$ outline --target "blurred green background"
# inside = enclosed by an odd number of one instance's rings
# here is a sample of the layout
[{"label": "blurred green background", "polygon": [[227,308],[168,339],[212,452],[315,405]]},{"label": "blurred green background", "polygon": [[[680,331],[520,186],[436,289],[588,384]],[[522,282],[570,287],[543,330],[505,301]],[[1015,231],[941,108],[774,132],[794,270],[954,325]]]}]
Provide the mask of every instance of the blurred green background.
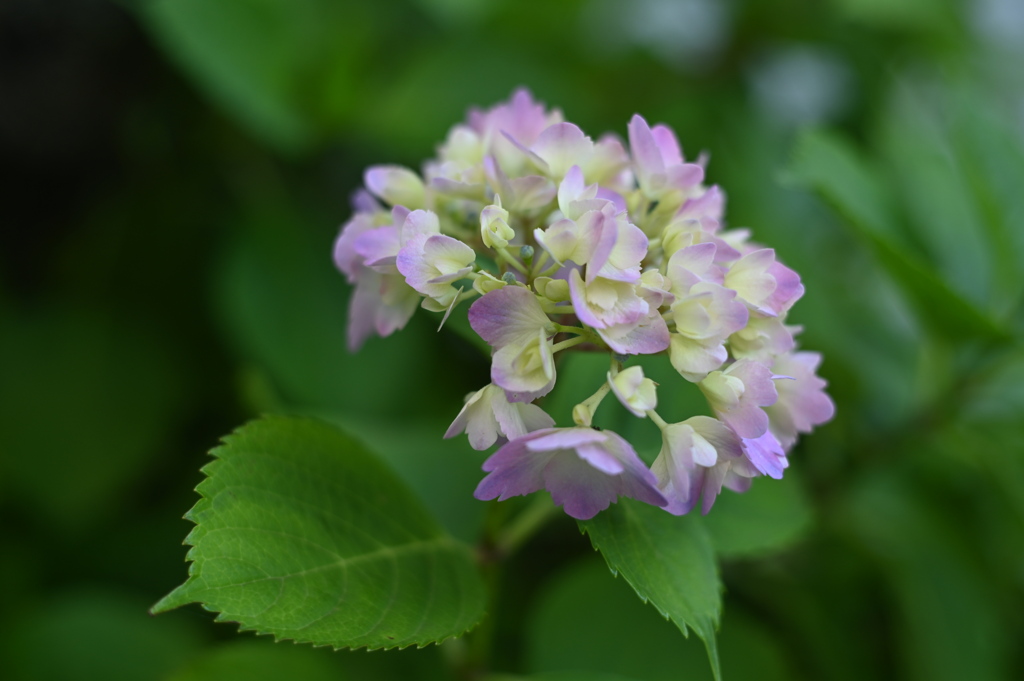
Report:
[{"label": "blurred green background", "polygon": [[[462,441],[439,439],[466,392],[486,382],[488,360],[420,311],[406,331],[349,355],[343,342],[348,289],[330,261],[331,245],[367,164],[420,165],[469,106],[490,106],[523,84],[594,137],[608,130],[622,135],[633,112],[674,127],[689,157],[710,152],[709,178],[727,191],[729,224],[748,227],[802,275],[808,292],[790,317],[805,326],[802,347],[821,351],[838,417],[797,446],[785,483],[756,492],[773,513],[719,544],[726,595],[720,643],[725,679],[830,679],[996,680],[1024,678],[1024,14],[1021,0],[394,0],[6,0],[0,4],[0,543],[0,674],[6,679],[347,679],[444,678],[445,646],[391,653],[333,652],[243,636],[195,606],[152,619],[145,610],[186,576],[183,520],[208,451],[220,436],[262,411],[315,413],[348,426],[390,461],[458,537],[473,538],[483,506],[471,498],[482,458]],[[642,680],[710,678],[700,641],[684,639],[606,570],[570,521],[562,518],[537,536],[507,571],[496,670],[517,675],[587,669]],[[748,502],[737,496],[720,500],[708,522],[722,522]]]}]

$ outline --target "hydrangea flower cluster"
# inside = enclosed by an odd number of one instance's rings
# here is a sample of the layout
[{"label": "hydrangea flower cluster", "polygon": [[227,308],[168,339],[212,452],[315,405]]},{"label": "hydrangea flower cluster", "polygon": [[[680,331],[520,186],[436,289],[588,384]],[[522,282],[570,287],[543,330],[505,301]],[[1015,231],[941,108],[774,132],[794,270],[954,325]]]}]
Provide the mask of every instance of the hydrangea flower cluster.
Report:
[{"label": "hydrangea flower cluster", "polygon": [[[448,316],[461,303],[470,301],[469,324],[492,348],[491,382],[469,397],[445,437],[466,433],[475,450],[502,445],[482,466],[487,473],[475,492],[477,499],[502,499],[546,489],[573,518],[588,519],[625,495],[680,515],[699,504],[706,514],[723,487],[744,492],[757,475],[781,478],[797,436],[832,418],[834,407],[815,371],[822,357],[795,349],[796,327],[785,325],[786,313],[805,291],[797,274],[777,260],[774,250],[752,243],[748,230],[723,230],[724,192],[704,185],[704,161],[686,162],[673,131],[634,115],[628,126],[628,146],[611,134],[595,141],[521,89],[508,101],[485,111],[471,110],[466,123],[455,125],[421,175],[400,166],[371,166],[354,201],[355,213],[335,241],[334,262],[356,288],[350,305],[349,344],[354,351],[371,335],[387,336],[405,325],[418,306]],[[555,388],[558,355],[572,348],[609,353],[609,369],[594,394],[573,409],[574,427],[559,427],[537,402]],[[658,388],[630,356],[666,353],[681,379],[698,385],[716,418],[700,415],[669,424],[656,412]],[[649,418],[662,432],[662,450],[650,468],[617,433],[592,427],[593,412],[609,393],[637,418]]]}]

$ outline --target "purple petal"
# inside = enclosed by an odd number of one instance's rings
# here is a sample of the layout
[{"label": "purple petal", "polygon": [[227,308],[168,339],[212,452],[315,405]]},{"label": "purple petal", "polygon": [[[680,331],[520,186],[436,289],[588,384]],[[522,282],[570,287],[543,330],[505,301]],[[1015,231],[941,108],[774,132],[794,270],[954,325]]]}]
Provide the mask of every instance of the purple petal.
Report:
[{"label": "purple petal", "polygon": [[776,288],[768,299],[765,304],[778,314],[785,312],[803,295],[804,289],[799,276],[796,272],[775,260],[767,271],[776,281]]},{"label": "purple petal", "polygon": [[525,448],[527,436],[509,442],[501,447],[483,463],[483,470],[490,473],[481,480],[474,493],[474,497],[481,500],[499,499],[504,500],[514,496],[526,495],[544,488],[544,469],[556,453],[552,451],[530,452]]},{"label": "purple petal", "polygon": [[599,187],[597,194],[598,199],[611,202],[617,213],[623,213],[627,211],[627,205],[624,197],[620,194],[610,189],[603,187]]},{"label": "purple petal", "polygon": [[532,146],[532,150],[545,162],[552,176],[561,179],[572,166],[585,162],[593,152],[593,141],[584,134],[580,128],[571,123],[563,122],[551,126],[545,129]]},{"label": "purple petal", "polygon": [[539,169],[546,172],[550,169],[546,161],[519,141],[511,134],[505,130],[501,130],[501,134],[506,139],[520,152]]},{"label": "purple petal", "polygon": [[743,448],[747,458],[759,472],[776,479],[782,479],[784,470],[788,465],[785,452],[779,442],[771,432],[767,431],[758,438],[743,438]]},{"label": "purple petal", "polygon": [[368,168],[364,174],[364,182],[370,192],[392,205],[400,205],[412,208],[418,208],[423,204],[425,197],[424,184],[417,174],[405,167],[394,165],[380,165]]},{"label": "purple petal", "polygon": [[547,206],[555,197],[557,190],[553,182],[546,177],[535,175],[521,177],[512,179],[508,182],[513,194],[508,204],[508,210],[528,212]]},{"label": "purple petal", "polygon": [[352,194],[351,203],[355,212],[360,213],[376,213],[383,209],[370,192],[363,189],[358,189]]},{"label": "purple petal", "polygon": [[637,167],[637,174],[645,179],[651,175],[665,172],[663,157],[651,130],[645,120],[637,113],[631,120],[628,127],[628,135],[630,148]]},{"label": "purple petal", "polygon": [[616,244],[618,236],[618,231],[613,220],[601,211],[588,211],[577,221],[580,229],[581,239],[585,239],[594,244],[593,252],[587,265],[586,283],[591,283],[608,260]]},{"label": "purple petal", "polygon": [[716,184],[714,185],[698,197],[688,199],[678,211],[678,216],[696,220],[710,218],[719,221],[723,218],[725,195]]},{"label": "purple petal", "polygon": [[345,275],[349,283],[355,283],[359,271],[365,261],[364,257],[355,250],[355,241],[363,234],[371,230],[375,229],[371,216],[364,214],[357,214],[343,226],[335,242],[333,256],[336,267]]},{"label": "purple petal", "polygon": [[723,464],[719,464],[713,467],[705,469],[702,484],[702,498],[701,509],[702,515],[706,515],[711,509],[721,489],[728,470],[728,465]]},{"label": "purple petal", "polygon": [[651,130],[651,134],[660,153],[662,159],[665,166],[679,165],[683,163],[683,158],[681,149],[677,139],[673,131],[667,126],[663,124],[657,124]]},{"label": "purple petal", "polygon": [[400,249],[398,230],[393,226],[383,226],[375,229],[364,231],[355,238],[352,243],[353,250],[364,259],[367,265],[384,272],[391,271],[390,267],[394,265],[396,257]]},{"label": "purple petal", "polygon": [[358,350],[368,337],[375,333],[384,337],[404,327],[415,311],[419,301],[419,296],[405,284],[400,276],[391,274],[382,274],[370,269],[365,269],[360,273],[356,288],[349,305],[349,323],[347,329],[348,348],[352,351]]},{"label": "purple petal", "polygon": [[527,444],[527,448],[533,451],[541,451],[549,449],[572,449],[580,446],[603,442],[607,439],[605,434],[601,431],[588,428],[565,428],[561,429],[553,429],[549,432],[540,433]]},{"label": "purple petal", "polygon": [[760,407],[770,406],[776,402],[778,394],[774,380],[772,370],[762,363],[752,360],[744,359],[738,361],[730,367],[727,373],[740,379],[744,384],[744,393],[742,398]]},{"label": "purple petal", "polygon": [[680,189],[689,189],[697,186],[703,181],[704,175],[704,170],[701,166],[694,164],[684,164],[670,167],[667,171],[667,181],[670,186]]},{"label": "purple petal", "polygon": [[640,323],[633,325],[616,325],[603,329],[598,329],[599,334],[612,350],[618,353],[627,355],[654,354],[664,351],[670,347],[671,335],[664,319],[656,311]]},{"label": "purple petal", "polygon": [[[645,467],[629,444],[612,432],[581,428],[541,430],[514,440],[503,446],[484,463],[484,470],[491,472],[478,486],[474,496],[481,499],[505,498],[530,493],[543,487],[549,491],[556,505],[562,505],[567,514],[578,519],[588,519],[615,502],[620,495],[628,496],[663,508],[668,502],[656,488],[657,478]],[[602,469],[619,471],[610,475],[594,466],[595,461]]]},{"label": "purple petal", "polygon": [[468,312],[470,323],[475,332],[494,348],[498,348],[530,338],[549,324],[549,320],[533,293],[521,286],[506,286],[490,292],[473,303]]}]

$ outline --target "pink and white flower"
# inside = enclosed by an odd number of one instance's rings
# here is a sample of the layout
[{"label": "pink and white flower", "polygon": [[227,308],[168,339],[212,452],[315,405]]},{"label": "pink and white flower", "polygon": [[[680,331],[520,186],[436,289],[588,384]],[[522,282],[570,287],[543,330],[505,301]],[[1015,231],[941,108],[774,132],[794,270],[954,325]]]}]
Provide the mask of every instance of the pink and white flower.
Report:
[{"label": "pink and white flower", "polygon": [[785,312],[803,295],[804,288],[798,275],[787,267],[776,261],[774,249],[758,249],[748,253],[732,264],[725,276],[725,285],[737,292],[740,298],[753,310],[767,316],[776,316]]},{"label": "pink and white flower", "polygon": [[745,458],[741,439],[729,427],[716,419],[705,416],[694,416],[682,422],[664,426],[662,430],[663,441],[661,450],[651,469],[658,479],[658,487],[669,502],[665,510],[675,515],[687,514],[703,498],[702,513],[706,514],[712,506],[724,483],[728,481],[733,486],[745,485],[741,479],[757,475]]},{"label": "pink and white flower", "polygon": [[[488,461],[476,496],[491,499],[548,489],[571,516],[589,518],[625,494],[680,515],[699,505],[706,514],[723,487],[744,492],[755,476],[782,477],[797,436],[832,418],[834,406],[816,372],[820,355],[794,351],[796,327],[786,325],[786,313],[805,291],[799,276],[776,259],[775,251],[754,244],[748,229],[724,229],[725,195],[719,187],[703,185],[705,157],[688,164],[673,132],[665,125],[650,126],[637,114],[627,125],[629,150],[615,135],[593,138],[521,89],[511,99],[484,111],[470,111],[466,123],[453,126],[435,158],[423,164],[423,176],[398,165],[370,167],[353,202],[355,213],[335,240],[334,262],[355,289],[349,309],[349,347],[357,348],[371,335],[386,335],[405,326],[417,305],[449,316],[460,301],[480,296],[469,308],[469,325],[491,346],[491,384],[470,395],[445,437],[465,432],[474,449],[503,444]],[[550,392],[556,384],[555,354],[576,348],[607,353],[610,366],[597,391],[572,410],[577,428],[561,429],[533,400]],[[665,353],[682,378],[698,384],[717,418],[697,416],[669,425],[658,415],[655,385],[638,365],[623,369],[624,356]],[[590,429],[591,417],[610,391],[634,417],[648,417],[662,429],[663,446],[651,472],[618,434]]]},{"label": "pink and white flower", "polygon": [[534,294],[524,287],[511,285],[490,292],[473,303],[469,311],[470,326],[493,348],[491,375],[492,382],[504,389],[509,400],[513,402],[529,402],[549,392],[555,384],[555,369],[551,338],[553,332],[552,325]]},{"label": "pink and white flower", "polygon": [[764,434],[768,427],[768,416],[763,408],[774,404],[778,398],[774,377],[771,370],[761,363],[744,359],[736,362],[723,371],[714,371],[698,384],[717,416],[743,438],[757,438]]},{"label": "pink and white flower", "polygon": [[489,384],[482,389],[470,395],[462,409],[445,434],[444,438],[451,438],[465,431],[472,447],[477,450],[485,450],[492,446],[498,439],[509,440],[521,437],[532,431],[553,427],[555,424],[553,419],[537,405],[526,403],[512,403],[507,400],[504,390],[493,384]]},{"label": "pink and white flower", "polygon": [[642,367],[637,365],[629,367],[619,372],[613,377],[609,372],[608,381],[611,389],[622,405],[637,417],[646,417],[646,412],[655,409],[657,405],[656,384],[649,378],[645,377]]},{"label": "pink and white flower", "polygon": [[813,352],[797,352],[777,357],[773,365],[773,371],[791,379],[776,382],[778,400],[766,410],[769,417],[772,431],[785,449],[791,448],[800,433],[808,433],[815,427],[832,419],[835,409],[834,404],[824,390],[828,384],[815,373],[822,360],[821,354]]},{"label": "pink and white flower", "polygon": [[630,147],[633,155],[634,171],[641,190],[648,199],[681,203],[697,193],[705,175],[701,165],[684,162],[681,150],[673,132],[666,126],[657,124],[652,130],[640,115],[634,115],[628,126]]},{"label": "pink and white flower", "polygon": [[545,489],[551,493],[554,503],[563,507],[568,515],[583,520],[590,519],[623,495],[663,508],[668,502],[658,489],[656,476],[645,466],[629,443],[613,432],[579,427],[543,429],[510,441],[484,462],[483,469],[489,473],[479,484],[473,496],[482,500],[503,500]]}]

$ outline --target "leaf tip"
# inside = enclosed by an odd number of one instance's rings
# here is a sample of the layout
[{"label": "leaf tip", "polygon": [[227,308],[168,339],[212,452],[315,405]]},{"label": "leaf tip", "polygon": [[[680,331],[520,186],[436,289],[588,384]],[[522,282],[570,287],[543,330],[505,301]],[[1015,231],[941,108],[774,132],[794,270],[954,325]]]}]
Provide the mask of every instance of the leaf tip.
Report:
[{"label": "leaf tip", "polygon": [[187,582],[179,586],[161,599],[148,610],[149,614],[156,615],[164,613],[190,603],[195,602],[186,590]]}]

